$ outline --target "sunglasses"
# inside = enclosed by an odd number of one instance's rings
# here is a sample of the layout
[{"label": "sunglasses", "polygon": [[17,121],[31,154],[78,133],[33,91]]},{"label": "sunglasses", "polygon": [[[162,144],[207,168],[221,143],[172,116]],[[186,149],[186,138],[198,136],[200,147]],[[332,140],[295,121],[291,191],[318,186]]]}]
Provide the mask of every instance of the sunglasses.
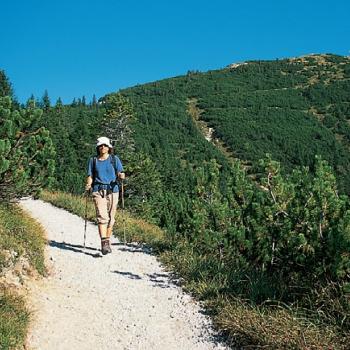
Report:
[{"label": "sunglasses", "polygon": [[102,144],[97,147],[105,147],[109,148],[109,146],[105,144]]}]

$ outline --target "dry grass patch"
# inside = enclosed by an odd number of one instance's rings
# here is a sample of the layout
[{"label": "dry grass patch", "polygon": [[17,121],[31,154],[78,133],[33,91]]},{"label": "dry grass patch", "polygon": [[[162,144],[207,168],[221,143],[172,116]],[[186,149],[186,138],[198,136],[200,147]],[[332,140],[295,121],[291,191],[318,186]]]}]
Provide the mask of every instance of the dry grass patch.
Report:
[{"label": "dry grass patch", "polygon": [[9,292],[2,286],[0,286],[0,350],[16,349],[23,345],[26,336],[29,323],[30,314],[26,308],[24,300],[13,292]]},{"label": "dry grass patch", "polygon": [[270,306],[254,307],[237,300],[235,301],[227,302],[221,309],[216,319],[217,325],[227,333],[234,344],[243,348],[258,349],[256,348],[277,349],[345,349],[350,339],[340,338],[333,332],[332,328],[311,323],[309,318],[305,319],[301,316],[296,314],[296,310],[288,309],[284,307]]}]

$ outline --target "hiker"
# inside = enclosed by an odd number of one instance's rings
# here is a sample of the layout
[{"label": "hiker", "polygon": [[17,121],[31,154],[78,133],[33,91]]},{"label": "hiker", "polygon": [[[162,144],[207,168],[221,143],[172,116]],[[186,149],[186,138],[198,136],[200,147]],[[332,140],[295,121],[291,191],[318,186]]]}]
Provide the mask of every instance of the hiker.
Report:
[{"label": "hiker", "polygon": [[96,147],[97,156],[90,158],[88,164],[86,185],[85,190],[88,191],[92,191],[92,196],[95,206],[98,225],[98,230],[101,240],[101,250],[103,255],[111,253],[110,239],[115,221],[115,214],[119,197],[119,192],[118,179],[125,180],[125,175],[122,164],[119,158],[113,154],[113,147],[108,137],[98,137]]}]

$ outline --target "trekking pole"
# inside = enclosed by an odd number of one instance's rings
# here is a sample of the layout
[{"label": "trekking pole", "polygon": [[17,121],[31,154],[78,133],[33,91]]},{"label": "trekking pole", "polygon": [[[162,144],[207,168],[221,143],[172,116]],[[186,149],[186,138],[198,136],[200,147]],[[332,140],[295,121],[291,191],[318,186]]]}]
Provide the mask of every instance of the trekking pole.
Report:
[{"label": "trekking pole", "polygon": [[124,183],[122,178],[121,183],[121,198],[122,208],[122,212],[123,230],[124,240],[124,244],[126,244],[126,234],[125,221],[124,198]]},{"label": "trekking pole", "polygon": [[88,200],[89,192],[87,191],[85,191],[85,195],[86,199],[85,204],[85,217],[84,234],[84,250],[86,246],[86,239],[87,223],[87,214],[88,204]]}]

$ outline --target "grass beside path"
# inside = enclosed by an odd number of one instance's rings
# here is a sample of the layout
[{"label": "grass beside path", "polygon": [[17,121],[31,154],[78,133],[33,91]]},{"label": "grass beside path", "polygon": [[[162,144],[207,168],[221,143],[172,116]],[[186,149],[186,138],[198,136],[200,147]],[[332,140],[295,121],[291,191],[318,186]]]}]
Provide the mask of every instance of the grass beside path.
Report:
[{"label": "grass beside path", "polygon": [[34,270],[40,274],[45,276],[44,250],[46,241],[44,237],[44,232],[41,226],[16,205],[0,205],[0,349],[3,350],[20,348],[23,344],[25,340],[30,319],[30,314],[26,307],[24,299],[18,293],[17,289],[9,285],[4,276],[5,272],[13,271],[20,282],[22,275]]},{"label": "grass beside path", "polygon": [[[170,244],[171,240],[161,229],[142,220],[133,217],[127,211],[117,210],[115,233],[122,241],[124,234],[124,227],[127,242],[141,242],[151,246],[166,266],[177,274],[183,280],[183,288],[202,301],[210,312],[216,326],[226,335],[234,348],[259,349],[348,349],[350,338],[342,333],[331,324],[323,324],[319,317],[310,315],[310,310],[301,310],[296,307],[277,304],[252,305],[249,301],[234,297],[225,291],[226,282],[218,267],[214,266],[212,261],[192,247],[190,243],[185,240],[179,240]],[[64,193],[55,193],[43,192],[41,198],[55,205],[66,209],[84,218],[86,202],[85,198]],[[89,220],[95,220],[95,211],[92,203],[89,199],[88,204],[87,216]],[[212,273],[207,272],[211,270],[218,272]]]},{"label": "grass beside path", "polygon": [[26,337],[28,327],[30,319],[30,314],[27,309],[23,298],[14,293],[9,291],[3,286],[0,291],[0,349],[3,350],[20,348],[23,344]]}]

